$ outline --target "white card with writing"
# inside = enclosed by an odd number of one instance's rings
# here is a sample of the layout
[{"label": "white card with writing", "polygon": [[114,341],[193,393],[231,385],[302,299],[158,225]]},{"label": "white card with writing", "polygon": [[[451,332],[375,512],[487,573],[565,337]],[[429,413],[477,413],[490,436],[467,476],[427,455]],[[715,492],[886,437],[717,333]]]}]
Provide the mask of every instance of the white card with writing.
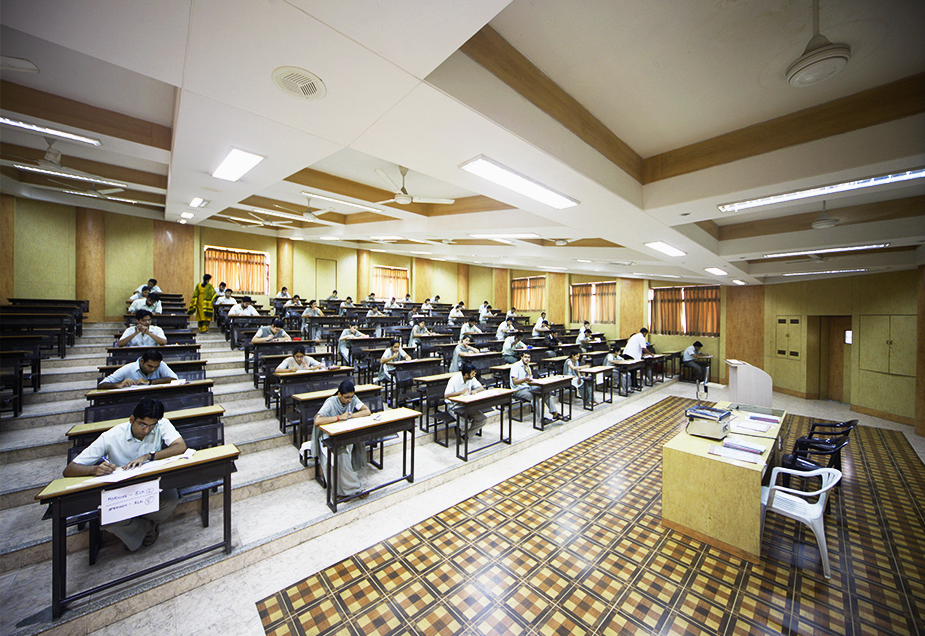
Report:
[{"label": "white card with writing", "polygon": [[101,496],[101,523],[104,525],[155,512],[159,509],[160,480],[158,479],[121,488],[102,491]]}]

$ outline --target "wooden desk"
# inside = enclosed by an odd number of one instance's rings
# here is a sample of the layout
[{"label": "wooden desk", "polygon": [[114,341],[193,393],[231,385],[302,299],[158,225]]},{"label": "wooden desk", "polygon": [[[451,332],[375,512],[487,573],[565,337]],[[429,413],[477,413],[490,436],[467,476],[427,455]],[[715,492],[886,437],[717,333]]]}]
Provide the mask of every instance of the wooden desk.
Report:
[{"label": "wooden desk", "polygon": [[53,335],[58,356],[62,358],[66,358],[66,349],[69,339],[69,325],[73,325],[71,317],[66,314],[36,314],[5,314],[0,321],[0,331],[6,333],[29,334],[33,332],[49,333]]},{"label": "wooden desk", "polygon": [[265,402],[268,409],[269,407],[274,386],[278,386],[279,394],[279,402],[277,406],[277,412],[281,432],[286,433],[286,416],[288,412],[291,398],[294,394],[326,389],[335,388],[344,380],[349,379],[355,368],[350,366],[335,366],[322,369],[281,373],[275,372],[267,377],[265,384]]},{"label": "wooden desk", "polygon": [[51,341],[51,337],[40,335],[14,334],[2,334],[0,338],[0,351],[23,351],[23,363],[28,362],[30,366],[30,376],[33,393],[41,389],[41,362],[42,356],[41,349],[44,344]]},{"label": "wooden desk", "polygon": [[12,396],[6,399],[13,405],[13,417],[17,417],[22,413],[24,400],[23,362],[29,352],[17,350],[0,351],[0,383],[4,389],[12,389]]},{"label": "wooden desk", "polygon": [[[417,411],[405,408],[399,408],[373,414],[367,417],[350,419],[320,426],[319,430],[329,436],[321,439],[321,443],[327,450],[326,457],[326,477],[327,505],[336,514],[337,503],[360,497],[403,480],[414,483],[414,437],[415,421],[421,414]],[[338,450],[347,446],[379,439],[402,432],[402,476],[374,487],[347,497],[337,496],[338,472]],[[410,447],[410,464],[406,458]]]},{"label": "wooden desk", "polygon": [[[259,364],[254,367],[255,388],[260,388],[261,380],[265,380],[266,376],[274,373],[281,362],[292,355],[291,353],[284,353],[280,354],[261,354]],[[305,354],[326,366],[335,366],[335,353],[324,351],[315,351]]]},{"label": "wooden desk", "polygon": [[[175,329],[186,330],[189,326],[189,316],[185,314],[171,314],[163,313],[153,315],[152,323],[164,329]],[[124,323],[126,327],[134,325],[136,321],[135,314],[124,314]]]},{"label": "wooden desk", "polygon": [[78,306],[82,308],[83,313],[89,312],[89,300],[65,299],[47,299],[25,298],[7,298],[11,305],[43,305],[72,306]]},{"label": "wooden desk", "polygon": [[[593,410],[596,405],[603,403],[613,403],[613,390],[612,373],[614,368],[610,365],[604,365],[602,366],[590,367],[578,370],[586,379],[586,381],[592,381],[591,402],[590,408],[586,407],[586,410]],[[595,402],[595,392],[598,376],[602,376],[602,397],[601,402]],[[606,397],[608,389],[610,393],[609,399]]]},{"label": "wooden desk", "polygon": [[[226,410],[219,405],[187,409],[177,410],[164,413],[164,417],[170,420],[176,429],[182,434],[182,428],[213,422],[220,418]],[[89,423],[77,424],[67,431],[66,436],[74,448],[84,447],[89,445],[104,432],[126,421],[125,417]]]},{"label": "wooden desk", "polygon": [[620,360],[617,364],[611,367],[619,374],[618,385],[618,396],[627,397],[630,391],[641,391],[642,387],[642,382],[636,380],[636,372],[644,368],[645,364],[644,360]]},{"label": "wooden desk", "polygon": [[[446,386],[450,378],[454,376],[456,372],[448,372],[424,376],[420,376],[412,378],[412,382],[416,385],[418,393],[420,394],[420,405],[424,413],[424,422],[422,425],[421,430],[428,433],[430,429],[429,418],[430,404],[435,401],[443,401]],[[440,443],[436,436],[435,432],[435,442]],[[446,442],[440,444],[446,447],[448,443]]]},{"label": "wooden desk", "polygon": [[[779,447],[780,424],[771,427],[764,438],[729,434],[730,438],[739,438],[768,446],[757,465],[708,454],[710,445],[722,445],[721,441],[692,436],[682,431],[663,446],[662,511],[662,522],[665,526],[755,563],[760,562],[761,546],[761,485]],[[774,411],[783,423],[785,411]]]},{"label": "wooden desk", "polygon": [[[327,399],[337,393],[336,387],[317,391],[296,394],[292,395],[295,410],[299,415],[299,424],[293,427],[293,435],[292,442],[295,447],[301,449],[301,446],[311,438],[309,428],[313,423],[314,417]],[[373,401],[369,398],[379,396],[382,390],[382,386],[375,384],[355,385],[355,395],[375,412],[381,410],[381,399],[379,405],[367,403]],[[300,453],[300,461],[303,466],[307,466],[307,453]]]},{"label": "wooden desk", "polygon": [[227,328],[225,335],[230,342],[232,349],[238,349],[244,342],[241,331],[245,329],[255,329],[261,326],[271,325],[275,317],[262,315],[256,316],[228,316],[226,320]]},{"label": "wooden desk", "polygon": [[[313,350],[315,346],[319,345],[321,341],[315,340],[305,340],[271,341],[255,343],[248,339],[244,346],[245,362],[245,373],[251,373],[251,365],[253,365],[255,380],[255,387],[258,386],[256,377],[260,358],[263,355],[285,353],[291,353],[298,346],[304,346],[308,355],[312,355],[308,350]],[[251,362],[251,354],[253,354],[253,362]]]},{"label": "wooden desk", "polygon": [[[494,388],[467,395],[447,398],[451,401],[464,407],[463,416],[466,420],[466,428],[468,432],[468,419],[472,413],[497,406],[500,410],[500,437],[498,441],[485,445],[474,450],[479,451],[501,443],[511,444],[512,436],[512,427],[511,406],[514,390],[505,388]],[[456,457],[464,461],[468,461],[469,449],[469,439],[472,434],[466,434],[465,439],[461,440],[461,435],[457,433],[456,442]],[[506,439],[504,436],[504,410],[506,406],[508,411],[508,434]],[[449,428],[447,424],[446,431],[446,440],[448,444]],[[463,453],[459,454],[462,441]]]},{"label": "wooden desk", "polygon": [[[179,379],[184,379],[189,381],[205,379],[207,360],[173,360],[166,363],[177,375]],[[103,382],[101,381],[125,365],[109,365],[98,367],[100,375],[98,382]]]},{"label": "wooden desk", "polygon": [[171,360],[200,360],[200,344],[169,344],[164,346],[146,347],[107,347],[107,365],[123,365],[135,361],[152,348],[161,353],[164,359],[169,365]]},{"label": "wooden desk", "polygon": [[413,378],[443,372],[443,366],[442,359],[434,358],[421,358],[409,360],[401,360],[391,363],[393,367],[392,376],[392,387],[391,406],[396,407],[401,405],[404,401],[403,389],[409,389],[413,383]]},{"label": "wooden desk", "polygon": [[214,400],[212,392],[213,380],[199,380],[176,385],[168,384],[147,385],[138,387],[105,390],[95,389],[90,391],[85,395],[90,404],[85,410],[85,422],[89,422],[126,417],[130,415],[140,400],[147,397],[161,401],[166,409],[177,410],[194,407],[213,406]]},{"label": "wooden desk", "polygon": [[[52,597],[53,619],[59,618],[68,603],[120,585],[124,583],[221,548],[227,553],[232,552],[231,495],[231,475],[236,469],[234,463],[240,453],[234,445],[225,445],[198,451],[188,460],[178,460],[130,479],[110,484],[85,484],[91,477],[57,478],[34,498],[50,507],[52,527],[52,564],[53,568]],[[66,518],[94,510],[100,506],[102,492],[151,480],[159,477],[161,489],[178,488],[218,480],[223,480],[223,541],[168,561],[72,595],[67,595],[67,573]]]},{"label": "wooden desk", "polygon": [[64,306],[55,304],[49,305],[41,304],[21,304],[17,305],[12,305],[0,306],[0,312],[5,318],[7,314],[33,314],[64,315],[69,317],[68,324],[68,344],[72,346],[75,344],[75,336],[82,336],[83,308],[78,305],[66,305]]},{"label": "wooden desk", "polygon": [[[568,417],[563,414],[562,421],[569,421],[572,416],[572,405],[570,388],[573,377],[564,375],[553,375],[534,379],[527,384],[540,388],[539,393],[533,393],[533,429],[545,431],[545,397],[558,391],[561,404],[565,405],[564,395],[568,394]],[[537,426],[537,412],[539,412],[539,420],[541,425]],[[536,407],[539,400],[539,409]]]}]

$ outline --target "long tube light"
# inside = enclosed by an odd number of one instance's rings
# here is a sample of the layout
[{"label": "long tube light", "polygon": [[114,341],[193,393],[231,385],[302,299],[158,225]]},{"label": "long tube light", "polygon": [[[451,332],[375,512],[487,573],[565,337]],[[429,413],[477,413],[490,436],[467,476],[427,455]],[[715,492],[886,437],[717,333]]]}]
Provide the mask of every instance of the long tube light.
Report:
[{"label": "long tube light", "polygon": [[724,204],[717,206],[720,212],[736,212],[748,209],[778,204],[791,201],[830,195],[837,193],[923,178],[925,178],[925,169],[920,168],[903,172],[876,176],[858,180],[823,186],[756,199]]},{"label": "long tube light", "polygon": [[302,195],[307,197],[321,199],[330,202],[344,205],[364,210],[378,213],[382,213],[382,210],[367,206],[328,196],[306,191],[302,191]]},{"label": "long tube light", "polygon": [[660,252],[669,256],[676,257],[685,256],[686,252],[676,248],[661,241],[646,243],[645,246]]},{"label": "long tube light", "polygon": [[45,135],[82,143],[95,146],[101,146],[100,140],[81,135],[30,123],[12,119],[0,116],[0,124],[2,124]]},{"label": "long tube light", "polygon": [[880,249],[888,247],[889,243],[875,244],[836,248],[827,248],[823,249],[789,252],[770,254],[765,254],[762,258],[780,258],[800,256],[848,252],[861,250]]},{"label": "long tube light", "polygon": [[459,168],[501,186],[534,200],[559,210],[573,207],[579,204],[577,200],[559,193],[544,185],[501,164],[482,155],[461,164]]},{"label": "long tube light", "polygon": [[865,268],[861,268],[857,269],[832,270],[820,271],[797,272],[785,273],[782,275],[786,277],[796,276],[819,275],[839,274],[864,272],[869,271]]},{"label": "long tube light", "polygon": [[92,183],[117,187],[128,188],[127,184],[108,180],[86,175],[56,170],[51,170],[23,164],[13,164],[17,169],[35,173],[71,179]]}]

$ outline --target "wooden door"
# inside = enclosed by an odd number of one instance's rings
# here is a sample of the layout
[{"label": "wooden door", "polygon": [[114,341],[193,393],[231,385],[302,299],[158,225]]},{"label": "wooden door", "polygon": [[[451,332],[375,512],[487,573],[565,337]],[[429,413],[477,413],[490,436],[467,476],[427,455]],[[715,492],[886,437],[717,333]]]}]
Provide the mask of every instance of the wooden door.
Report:
[{"label": "wooden door", "polygon": [[829,318],[828,366],[828,387],[827,396],[829,400],[840,402],[847,402],[845,394],[845,361],[849,358],[848,353],[849,345],[845,344],[845,335],[852,327],[852,320],[850,316],[833,316]]}]

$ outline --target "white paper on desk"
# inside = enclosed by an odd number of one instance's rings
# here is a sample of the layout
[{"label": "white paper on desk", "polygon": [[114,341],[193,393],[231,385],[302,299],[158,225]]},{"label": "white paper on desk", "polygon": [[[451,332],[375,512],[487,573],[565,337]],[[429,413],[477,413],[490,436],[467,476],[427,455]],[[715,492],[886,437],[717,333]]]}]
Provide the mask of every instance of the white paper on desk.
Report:
[{"label": "white paper on desk", "polygon": [[196,449],[187,449],[183,454],[163,459],[151,461],[133,469],[125,470],[118,468],[112,473],[106,475],[96,476],[81,482],[68,486],[68,489],[104,483],[115,483],[133,478],[160,468],[166,465],[182,459],[190,459],[194,454]]},{"label": "white paper on desk", "polygon": [[741,432],[746,434],[758,432],[765,433],[770,429],[770,424],[763,424],[747,421],[737,421],[732,422],[730,427],[733,432]]},{"label": "white paper on desk", "polygon": [[169,386],[173,386],[186,384],[188,381],[185,379],[173,379],[169,384]]},{"label": "white paper on desk", "polygon": [[101,491],[101,524],[105,525],[159,511],[160,478],[149,481],[120,488]]},{"label": "white paper on desk", "polygon": [[739,451],[717,445],[710,445],[708,451],[710,454],[729,459],[736,460],[748,463],[759,464],[763,461],[760,455],[755,454],[743,451]]}]

